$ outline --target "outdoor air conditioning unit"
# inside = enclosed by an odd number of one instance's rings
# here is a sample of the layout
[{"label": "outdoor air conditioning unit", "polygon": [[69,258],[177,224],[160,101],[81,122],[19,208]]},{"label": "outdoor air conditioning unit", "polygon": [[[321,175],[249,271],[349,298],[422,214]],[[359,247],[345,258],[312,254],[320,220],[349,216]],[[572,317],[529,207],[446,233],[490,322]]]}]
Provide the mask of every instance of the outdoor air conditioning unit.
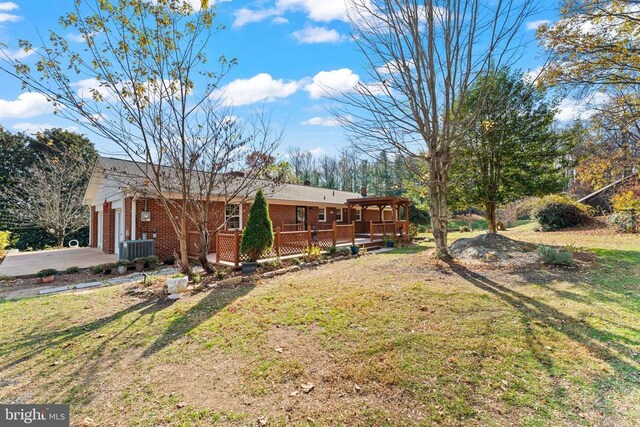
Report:
[{"label": "outdoor air conditioning unit", "polygon": [[147,211],[142,211],[140,214],[140,220],[143,222],[149,222],[151,219],[151,212]]}]

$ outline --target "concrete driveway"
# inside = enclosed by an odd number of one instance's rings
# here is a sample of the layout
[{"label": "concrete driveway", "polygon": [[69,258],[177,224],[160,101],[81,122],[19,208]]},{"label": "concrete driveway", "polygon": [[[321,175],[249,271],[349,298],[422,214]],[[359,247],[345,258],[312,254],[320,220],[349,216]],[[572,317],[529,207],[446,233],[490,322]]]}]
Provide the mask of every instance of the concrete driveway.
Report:
[{"label": "concrete driveway", "polygon": [[101,249],[95,248],[67,248],[62,249],[26,252],[9,251],[9,252],[0,266],[0,276],[20,277],[25,276],[34,275],[39,271],[43,269],[51,268],[62,271],[69,267],[76,266],[81,268],[85,268],[100,264],[116,262],[118,256],[111,254],[105,254]]}]

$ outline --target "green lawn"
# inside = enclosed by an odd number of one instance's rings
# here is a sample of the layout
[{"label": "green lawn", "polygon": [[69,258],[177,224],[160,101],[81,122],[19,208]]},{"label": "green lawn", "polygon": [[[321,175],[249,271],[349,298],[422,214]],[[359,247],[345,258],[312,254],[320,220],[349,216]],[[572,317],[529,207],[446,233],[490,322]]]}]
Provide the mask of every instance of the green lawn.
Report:
[{"label": "green lawn", "polygon": [[[119,286],[84,293],[0,302],[0,402],[71,402],[74,423],[89,418],[98,425],[259,425],[441,425],[500,426],[600,425],[633,426],[640,425],[640,246],[637,236],[597,237],[565,233],[535,233],[525,226],[508,232],[510,238],[587,248],[598,257],[574,269],[536,267],[520,270],[470,269],[463,266],[436,263],[425,255],[429,245],[341,262],[282,276],[258,284],[219,289],[182,299],[174,304],[149,302],[126,296]],[[308,394],[302,389],[307,383],[315,386]]]}]

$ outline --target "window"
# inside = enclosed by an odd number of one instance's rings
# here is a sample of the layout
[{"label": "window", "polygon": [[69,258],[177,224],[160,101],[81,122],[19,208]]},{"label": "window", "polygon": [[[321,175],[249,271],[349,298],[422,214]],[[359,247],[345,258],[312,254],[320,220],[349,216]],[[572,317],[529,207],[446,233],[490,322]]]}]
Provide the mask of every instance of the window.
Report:
[{"label": "window", "polygon": [[321,222],[326,222],[326,208],[319,208],[318,211],[318,221]]},{"label": "window", "polygon": [[336,209],[336,222],[342,222],[343,220],[343,210],[341,208],[337,208],[339,209]]},{"label": "window", "polygon": [[227,204],[225,208],[225,224],[228,229],[240,229],[241,227],[240,206],[237,204]]},{"label": "window", "polygon": [[362,213],[361,208],[357,208],[356,207],[355,212],[356,221],[362,221]]}]

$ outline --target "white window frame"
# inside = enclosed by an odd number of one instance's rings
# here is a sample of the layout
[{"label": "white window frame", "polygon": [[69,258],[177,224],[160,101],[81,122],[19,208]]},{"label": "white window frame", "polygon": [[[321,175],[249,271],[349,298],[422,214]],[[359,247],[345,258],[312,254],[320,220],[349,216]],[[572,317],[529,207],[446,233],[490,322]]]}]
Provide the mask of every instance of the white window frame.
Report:
[{"label": "white window frame", "polygon": [[355,220],[358,221],[362,221],[362,209],[360,208],[355,208]]},{"label": "white window frame", "polygon": [[[318,212],[318,222],[326,222],[327,218],[327,208],[325,207],[319,207]],[[323,219],[320,218],[321,212],[322,212]]]},{"label": "white window frame", "polygon": [[[238,225],[237,229],[243,229],[242,228],[242,205],[240,204],[228,203],[225,206],[225,224],[227,229],[233,230],[237,228],[231,227],[229,227],[229,220],[236,217],[238,218]],[[237,210],[236,214],[234,215],[230,214],[229,215],[228,208],[232,207],[235,206]]]},{"label": "white window frame", "polygon": [[343,222],[343,209],[341,208],[336,208],[336,222]]}]

